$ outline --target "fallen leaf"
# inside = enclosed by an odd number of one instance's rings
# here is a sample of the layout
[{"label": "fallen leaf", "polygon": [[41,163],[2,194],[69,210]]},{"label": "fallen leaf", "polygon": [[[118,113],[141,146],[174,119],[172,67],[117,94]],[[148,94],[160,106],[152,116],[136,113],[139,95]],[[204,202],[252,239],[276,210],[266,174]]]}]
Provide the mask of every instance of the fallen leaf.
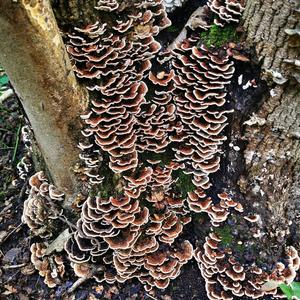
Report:
[{"label": "fallen leaf", "polygon": [[261,286],[261,290],[266,292],[271,291],[279,287],[279,285],[283,282],[279,281],[269,280],[271,281],[268,281]]},{"label": "fallen leaf", "polygon": [[17,289],[10,285],[4,285],[4,288],[7,290],[1,294],[6,295],[15,294],[17,291]]},{"label": "fallen leaf", "polygon": [[45,252],[45,255],[48,255],[55,251],[58,252],[60,252],[64,250],[64,245],[65,243],[68,239],[70,235],[69,229],[65,229],[52,243],[48,246]]},{"label": "fallen leaf", "polygon": [[21,269],[21,273],[24,275],[30,275],[32,274],[36,271],[34,266],[31,262],[30,264],[28,264]]},{"label": "fallen leaf", "polygon": [[232,57],[237,60],[247,62],[251,61],[250,60],[249,58],[241,54],[237,54],[233,53]]}]

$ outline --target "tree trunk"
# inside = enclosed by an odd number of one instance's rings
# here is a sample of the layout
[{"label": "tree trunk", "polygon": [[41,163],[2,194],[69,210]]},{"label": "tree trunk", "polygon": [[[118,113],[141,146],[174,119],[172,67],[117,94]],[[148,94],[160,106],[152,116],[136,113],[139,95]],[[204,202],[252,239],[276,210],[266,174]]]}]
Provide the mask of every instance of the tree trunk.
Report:
[{"label": "tree trunk", "polygon": [[[262,67],[264,79],[268,81],[271,90],[265,97],[263,104],[256,113],[257,117],[251,119],[255,124],[251,125],[251,121],[244,130],[244,137],[248,142],[244,155],[246,166],[246,175],[240,178],[239,185],[248,202],[259,210],[265,207],[266,227],[270,231],[274,231],[273,235],[279,243],[283,241],[279,234],[283,232],[287,234],[298,227],[299,223],[295,227],[296,217],[299,213],[300,205],[299,199],[300,193],[300,144],[299,140],[300,134],[300,121],[299,117],[300,111],[300,85],[293,77],[297,77],[297,70],[293,64],[299,53],[299,41],[293,36],[289,36],[287,32],[299,25],[299,15],[295,10],[296,6],[292,1],[248,0],[244,16],[244,27],[246,31],[246,43],[254,46]],[[299,230],[298,235],[293,237],[299,239]],[[294,221],[294,226],[290,227]]]},{"label": "tree trunk", "polygon": [[78,157],[77,136],[80,132],[79,114],[87,107],[87,93],[79,87],[74,74],[50,5],[49,1],[21,1],[1,0],[0,5],[0,38],[1,42],[0,61],[7,73],[20,98],[26,113],[31,123],[38,143],[54,183],[64,191],[67,195],[71,195],[76,189],[76,183],[72,169]]}]

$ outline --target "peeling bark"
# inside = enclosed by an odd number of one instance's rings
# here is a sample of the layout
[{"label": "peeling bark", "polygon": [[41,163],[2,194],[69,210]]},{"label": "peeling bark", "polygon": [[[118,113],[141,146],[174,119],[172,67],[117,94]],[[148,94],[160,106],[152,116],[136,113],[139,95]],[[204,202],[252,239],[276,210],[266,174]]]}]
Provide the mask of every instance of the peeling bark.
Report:
[{"label": "peeling bark", "polygon": [[[295,60],[299,52],[299,48],[292,43],[285,30],[289,28],[295,28],[299,22],[299,16],[295,11],[295,5],[293,1],[249,0],[244,15],[244,27],[246,31],[246,42],[254,46],[263,70],[263,77],[269,84],[271,93],[265,96],[263,104],[255,115],[263,121],[260,125],[246,125],[244,137],[249,142],[244,153],[246,165],[246,171],[244,176],[240,178],[239,185],[247,200],[252,205],[260,212],[265,207],[266,227],[273,232],[270,236],[275,238],[277,242],[284,244],[279,232],[287,232],[287,239],[290,233],[294,234],[293,239],[299,240],[299,236],[295,235],[297,230],[299,235],[299,223],[297,226],[297,216],[299,216],[300,204],[299,198],[300,194],[300,121],[299,117],[300,111],[300,87],[293,77],[295,70],[293,66],[288,64],[285,60]],[[268,69],[278,72],[289,81],[282,85],[275,84],[272,80]]]},{"label": "peeling bark", "polygon": [[78,157],[77,142],[77,136],[80,132],[80,122],[78,117],[80,113],[87,106],[87,93],[79,87],[74,74],[53,14],[50,4],[48,0],[38,1],[21,1],[1,0],[0,5],[0,38],[1,42],[0,61],[7,73],[21,100],[23,106],[33,128],[37,142],[40,148],[54,183],[64,191],[67,195],[71,195],[77,188],[72,169]]}]

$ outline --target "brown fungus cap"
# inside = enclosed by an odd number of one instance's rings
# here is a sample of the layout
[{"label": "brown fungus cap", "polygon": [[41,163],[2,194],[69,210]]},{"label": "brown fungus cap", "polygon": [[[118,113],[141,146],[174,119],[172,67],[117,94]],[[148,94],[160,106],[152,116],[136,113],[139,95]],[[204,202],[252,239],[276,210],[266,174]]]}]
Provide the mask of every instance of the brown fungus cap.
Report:
[{"label": "brown fungus cap", "polygon": [[56,255],[45,256],[45,254],[47,247],[44,243],[33,243],[30,248],[31,256],[31,260],[36,270],[38,270],[40,276],[44,277],[44,282],[49,288],[53,288],[60,284],[63,276],[65,272],[65,268],[64,263],[61,257]]}]

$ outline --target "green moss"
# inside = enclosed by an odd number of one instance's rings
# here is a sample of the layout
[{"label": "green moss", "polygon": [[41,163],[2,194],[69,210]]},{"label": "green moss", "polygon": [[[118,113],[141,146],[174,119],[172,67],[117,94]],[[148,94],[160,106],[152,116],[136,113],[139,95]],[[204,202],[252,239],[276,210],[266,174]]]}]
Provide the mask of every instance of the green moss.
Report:
[{"label": "green moss", "polygon": [[214,228],[214,232],[220,237],[222,241],[221,240],[221,245],[226,247],[232,245],[233,240],[233,236],[231,231],[231,227],[228,225],[226,225],[222,227],[218,227]]},{"label": "green moss", "polygon": [[224,27],[216,26],[218,25],[214,25],[209,29],[210,30],[204,31],[200,33],[201,43],[203,43],[207,46],[210,47],[214,46],[215,47],[220,47],[229,42],[236,42],[239,38],[237,33],[236,30],[236,26],[234,25],[225,25]]},{"label": "green moss", "polygon": [[224,247],[229,247],[233,249],[234,249],[235,253],[244,253],[245,249],[245,247],[244,243],[240,244],[239,245],[238,240],[235,239],[232,234],[232,227],[228,225],[224,225],[223,227],[218,227],[214,228],[214,231],[221,239],[220,245]]},{"label": "green moss", "polygon": [[185,174],[182,170],[178,169],[180,170],[173,171],[172,177],[174,178],[172,179],[177,179],[175,188],[184,198],[187,197],[187,193],[192,191],[196,189],[195,185],[192,183],[192,179],[193,175],[191,174]]},{"label": "green moss", "polygon": [[167,31],[173,33],[181,31],[179,30],[181,29],[173,25],[170,26],[166,29]]}]

